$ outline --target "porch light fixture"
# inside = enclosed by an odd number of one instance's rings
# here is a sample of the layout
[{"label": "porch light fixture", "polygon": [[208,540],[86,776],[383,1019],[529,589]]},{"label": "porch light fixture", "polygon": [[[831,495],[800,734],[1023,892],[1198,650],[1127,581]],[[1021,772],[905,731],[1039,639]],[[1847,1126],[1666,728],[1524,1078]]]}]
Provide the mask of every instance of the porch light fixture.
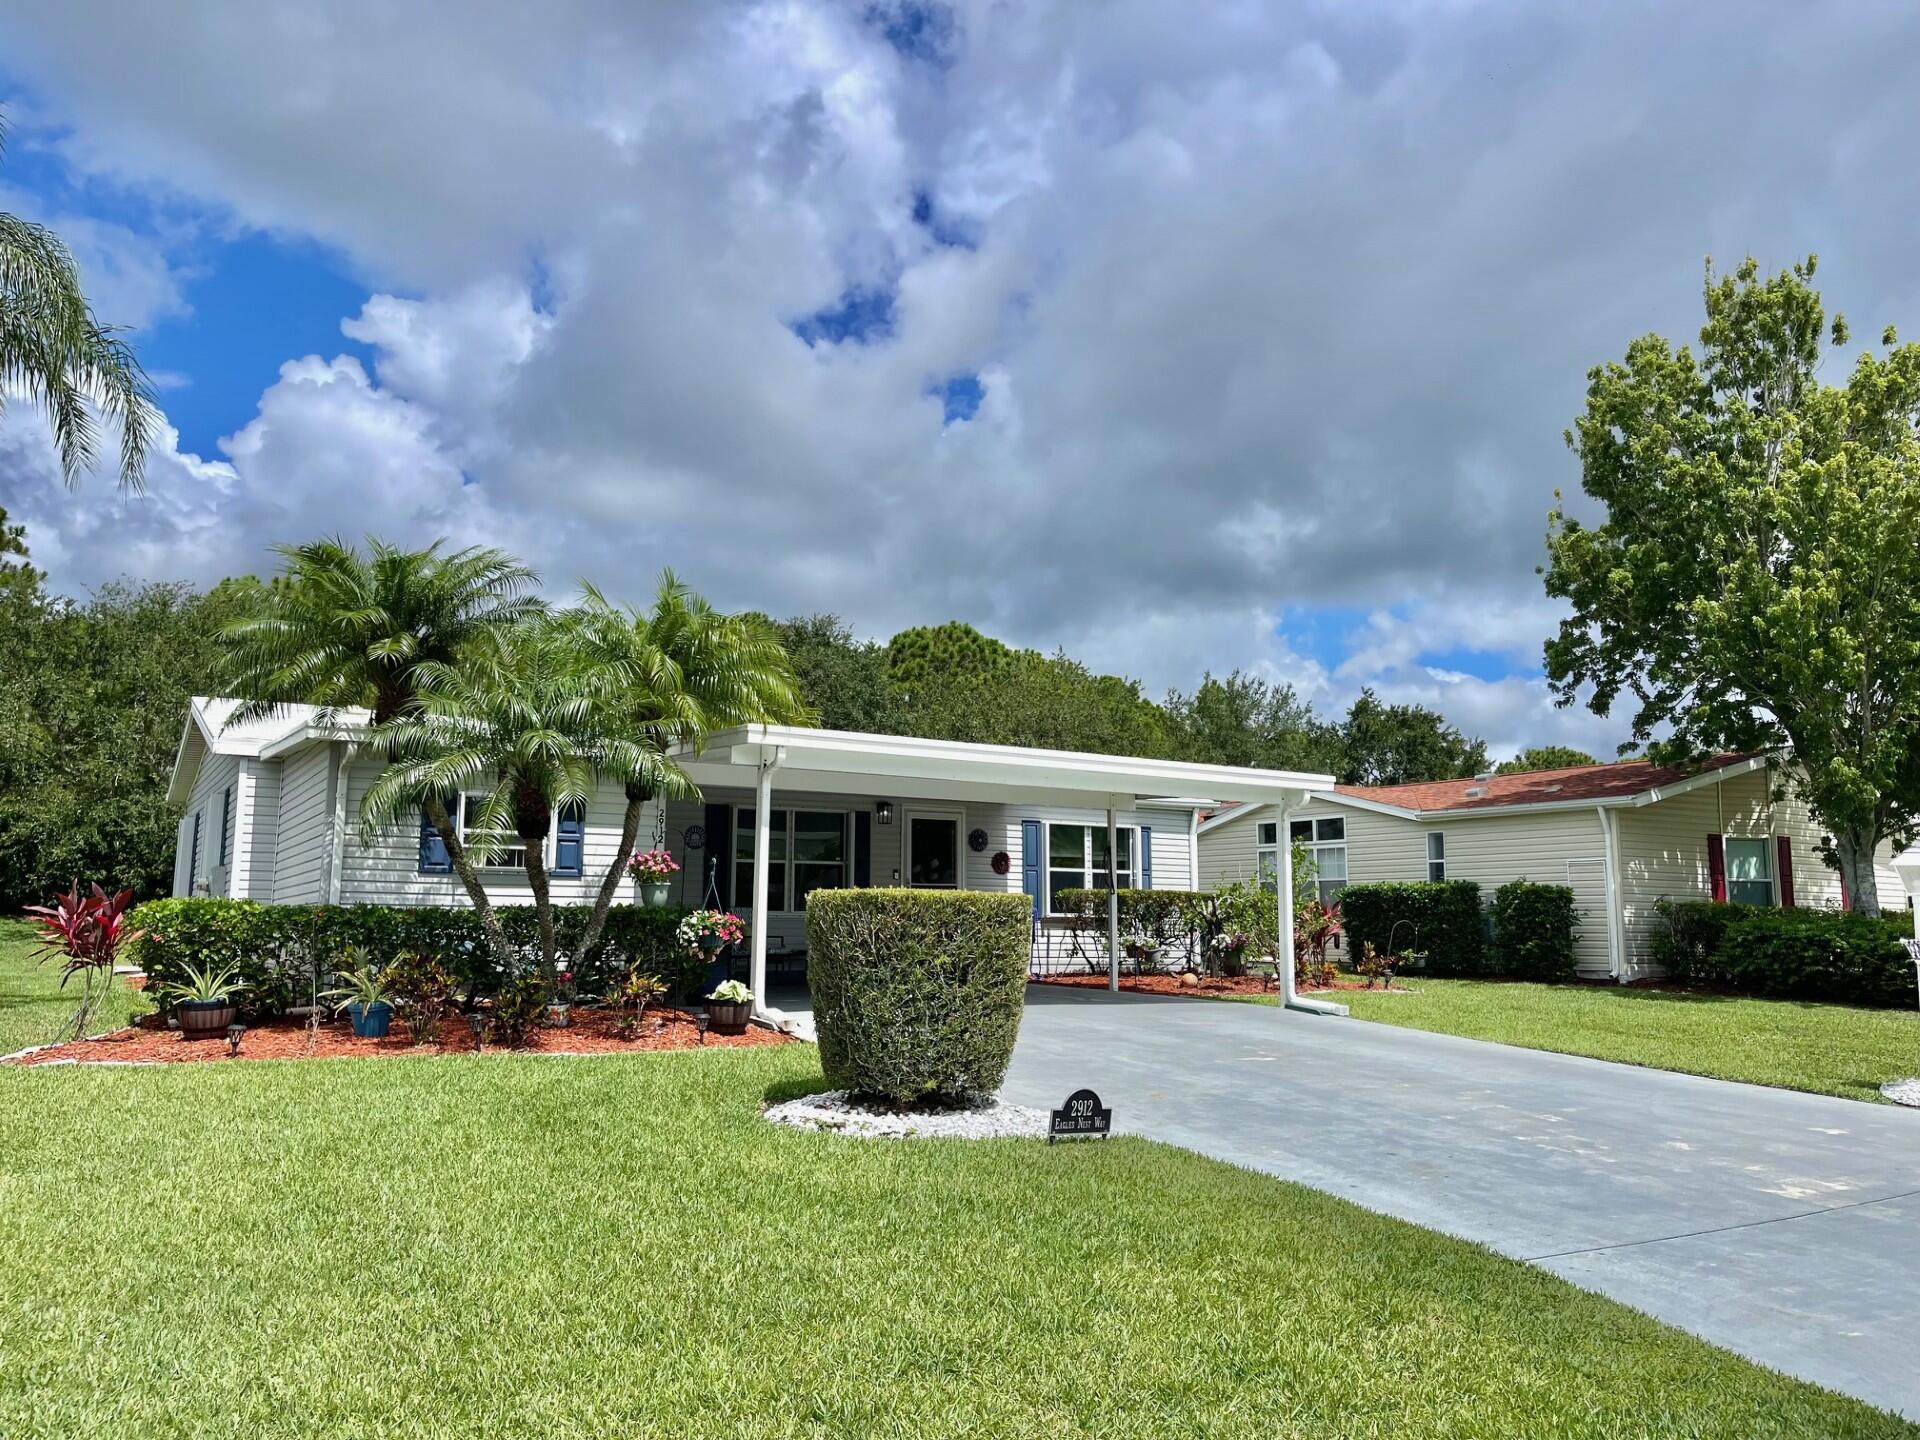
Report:
[{"label": "porch light fixture", "polygon": [[877,802],[875,806],[875,816],[878,824],[882,826],[889,826],[893,824],[894,810],[892,802],[883,800]]}]

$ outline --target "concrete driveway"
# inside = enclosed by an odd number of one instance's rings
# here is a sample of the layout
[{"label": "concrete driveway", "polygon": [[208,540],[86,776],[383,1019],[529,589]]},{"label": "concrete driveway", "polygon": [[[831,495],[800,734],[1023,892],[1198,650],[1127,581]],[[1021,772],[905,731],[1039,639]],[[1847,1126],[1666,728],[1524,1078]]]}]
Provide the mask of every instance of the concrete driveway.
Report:
[{"label": "concrete driveway", "polygon": [[1372,1208],[1521,1258],[1770,1366],[1920,1419],[1920,1368],[1912,1360],[1920,1326],[1920,1112],[1694,1077],[1265,1007],[1033,986],[1004,1094],[1020,1104],[1053,1107],[1082,1084],[1097,1089],[1121,1128],[1325,1190]]}]

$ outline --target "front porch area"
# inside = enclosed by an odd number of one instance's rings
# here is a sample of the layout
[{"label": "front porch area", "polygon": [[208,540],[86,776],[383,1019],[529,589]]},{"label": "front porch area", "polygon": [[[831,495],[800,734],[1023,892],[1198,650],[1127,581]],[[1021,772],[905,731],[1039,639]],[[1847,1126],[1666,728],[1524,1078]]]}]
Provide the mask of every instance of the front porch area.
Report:
[{"label": "front porch area", "polygon": [[[702,789],[701,800],[669,803],[655,819],[655,837],[682,865],[674,897],[679,903],[734,910],[749,922],[743,977],[764,1016],[776,1017],[805,985],[806,898],[814,889],[884,886],[1026,893],[1032,901],[1034,974],[1104,966],[1117,989],[1122,940],[1111,898],[1104,928],[1063,914],[1056,898],[1065,890],[1190,889],[1196,884],[1194,832],[1200,810],[1231,800],[1297,809],[1329,776],[757,724],[716,735],[702,751],[675,757]],[[1285,886],[1276,900],[1284,947],[1291,944],[1291,898]],[[1291,995],[1287,1000],[1309,1010],[1323,1007]]]}]

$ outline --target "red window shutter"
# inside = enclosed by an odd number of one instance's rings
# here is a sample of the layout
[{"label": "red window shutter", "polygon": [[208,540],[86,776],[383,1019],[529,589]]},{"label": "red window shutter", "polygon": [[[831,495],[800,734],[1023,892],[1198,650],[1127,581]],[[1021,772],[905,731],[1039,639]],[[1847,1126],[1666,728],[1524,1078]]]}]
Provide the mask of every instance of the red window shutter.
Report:
[{"label": "red window shutter", "polygon": [[1853,911],[1853,900],[1843,874],[1839,880],[1841,899],[1841,907],[1843,911]]},{"label": "red window shutter", "polygon": [[1791,841],[1788,835],[1777,836],[1778,874],[1780,904],[1782,908],[1794,908],[1795,904]]},{"label": "red window shutter", "polygon": [[1727,898],[1727,886],[1725,868],[1724,840],[1722,834],[1714,833],[1707,836],[1707,860],[1711,900],[1723,903]]}]

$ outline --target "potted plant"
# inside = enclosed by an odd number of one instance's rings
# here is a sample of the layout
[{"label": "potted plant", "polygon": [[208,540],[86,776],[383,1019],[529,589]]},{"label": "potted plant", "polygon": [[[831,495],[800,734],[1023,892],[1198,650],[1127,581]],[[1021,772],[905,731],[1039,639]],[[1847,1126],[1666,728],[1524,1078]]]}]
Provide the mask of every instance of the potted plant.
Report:
[{"label": "potted plant", "polygon": [[668,851],[658,846],[633,854],[626,867],[637,885],[641,904],[646,907],[659,908],[668,904],[672,878],[682,868]]},{"label": "potted plant", "polygon": [[1245,952],[1250,943],[1250,937],[1242,931],[1224,931],[1211,937],[1208,947],[1221,975],[1229,977],[1238,977],[1246,974]]},{"label": "potted plant", "polygon": [[729,945],[740,943],[745,938],[746,928],[740,917],[726,911],[701,909],[689,913],[677,928],[677,940],[692,953],[710,958]]},{"label": "potted plant", "polygon": [[744,1033],[751,1018],[753,996],[751,990],[739,981],[729,980],[719,985],[706,998],[706,1009],[709,1020],[709,1028],[712,1032],[725,1035],[738,1035]]},{"label": "potted plant", "polygon": [[172,1000],[181,1035],[186,1040],[225,1038],[228,1026],[237,1021],[236,996],[247,987],[238,978],[237,968],[230,965],[215,971],[210,962],[204,969],[186,965],[183,977],[162,987],[162,993]]},{"label": "potted plant", "polygon": [[[326,992],[325,998],[339,1000],[335,1010],[347,1013],[354,1036],[364,1038],[385,1038],[389,1032],[393,1008],[390,989],[384,974],[372,965],[363,963],[341,972],[342,987]],[[349,956],[357,956],[359,952],[350,950]]]},{"label": "potted plant", "polygon": [[1141,932],[1136,932],[1127,937],[1124,943],[1125,954],[1134,961],[1140,974],[1153,973],[1160,948],[1159,939]]},{"label": "potted plant", "polygon": [[571,970],[561,969],[556,976],[556,988],[547,1005],[547,1023],[550,1028],[570,1028],[571,1008],[573,989],[573,974]]}]

